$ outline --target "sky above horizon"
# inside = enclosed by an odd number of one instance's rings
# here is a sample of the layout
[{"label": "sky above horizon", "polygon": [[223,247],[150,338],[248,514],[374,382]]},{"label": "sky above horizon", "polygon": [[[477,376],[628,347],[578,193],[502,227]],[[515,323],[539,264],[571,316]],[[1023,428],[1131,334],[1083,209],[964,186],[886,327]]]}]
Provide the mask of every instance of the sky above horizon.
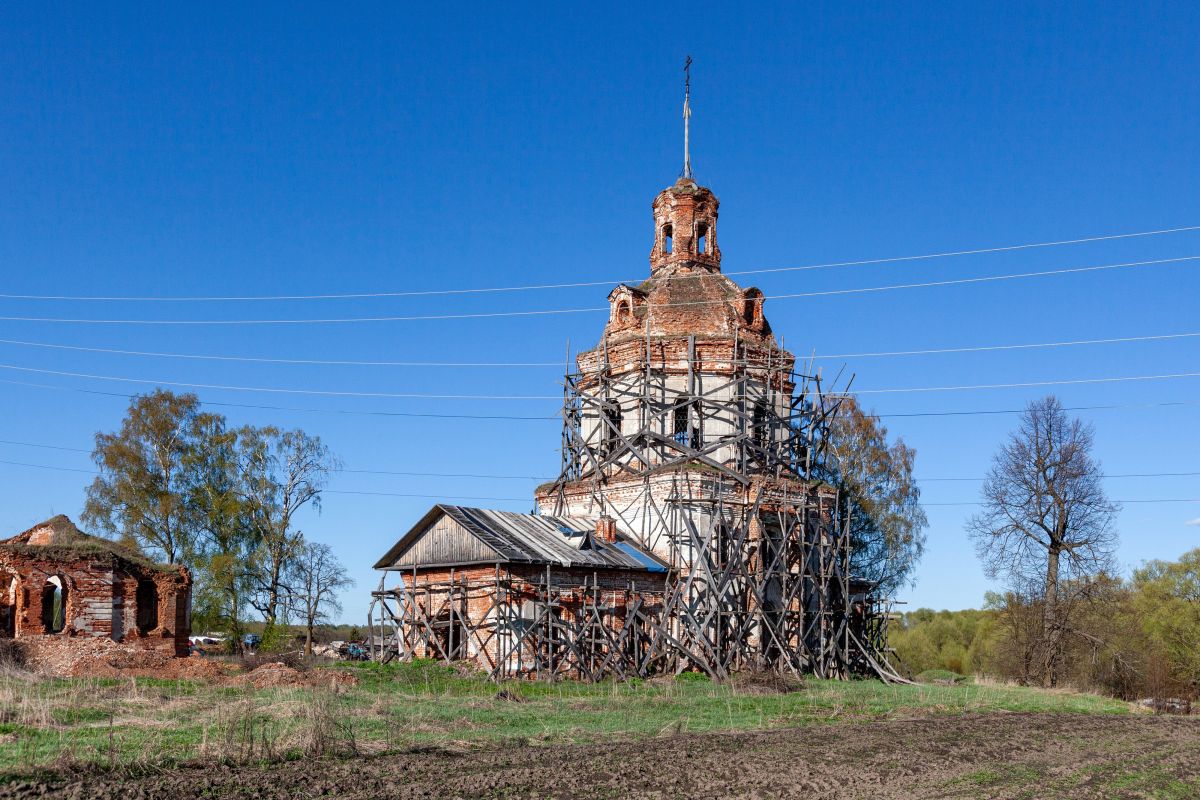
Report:
[{"label": "sky above horizon", "polygon": [[[728,4],[407,8],[373,3],[345,11],[272,3],[181,7],[25,4],[0,8],[0,535],[12,535],[58,512],[79,518],[95,432],[116,430],[132,393],[163,387],[194,391],[237,424],[275,424],[319,435],[345,463],[318,512],[302,515],[305,535],[332,544],[359,584],[344,596],[344,621],[361,623],[378,576],[369,566],[437,500],[528,512],[534,486],[557,472],[563,358],[599,339],[611,286],[648,276],[652,198],[680,174],[682,60],[692,54],[692,161],[696,178],[720,197],[723,270],[767,294],[766,314],[788,348],[846,379],[912,448],[930,522],[926,555],[901,598],[911,607],[976,608],[989,588],[963,527],[977,500],[979,480],[1027,401],[1051,391],[1096,429],[1097,453],[1108,475],[1107,488],[1122,508],[1118,560],[1126,573],[1146,559],[1171,559],[1200,544],[1200,267],[1200,230],[957,256],[772,272],[754,271],[983,249],[1199,226],[1200,8],[1192,4],[880,4],[865,8],[783,4],[741,13]],[[542,365],[538,366],[381,366],[265,363],[179,358],[178,354],[252,358]],[[426,294],[309,300],[157,302],[143,298],[400,293]],[[1101,339],[1139,341],[917,355],[855,355]],[[244,325],[236,321],[366,317],[420,317],[424,319]],[[572,288],[450,294],[443,290],[595,282]],[[908,286],[1109,265],[1134,265],[1000,280]],[[144,299],[33,299],[26,296]]]}]

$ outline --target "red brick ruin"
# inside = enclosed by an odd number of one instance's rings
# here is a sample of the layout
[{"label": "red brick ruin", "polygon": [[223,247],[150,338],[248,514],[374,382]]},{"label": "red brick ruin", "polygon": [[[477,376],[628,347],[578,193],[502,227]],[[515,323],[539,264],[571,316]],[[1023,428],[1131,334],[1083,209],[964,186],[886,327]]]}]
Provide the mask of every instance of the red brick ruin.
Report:
[{"label": "red brick ruin", "polygon": [[189,653],[191,576],[183,566],[157,564],[115,542],[83,533],[65,515],[59,515],[0,543],[0,638],[24,639],[77,638],[109,639],[119,642],[134,643],[182,657]]}]

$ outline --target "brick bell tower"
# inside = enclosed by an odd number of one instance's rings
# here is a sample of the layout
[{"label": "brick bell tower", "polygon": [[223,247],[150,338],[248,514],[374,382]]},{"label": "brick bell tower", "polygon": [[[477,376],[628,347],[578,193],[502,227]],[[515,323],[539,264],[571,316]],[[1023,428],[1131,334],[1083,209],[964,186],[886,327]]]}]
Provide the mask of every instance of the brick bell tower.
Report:
[{"label": "brick bell tower", "polygon": [[[689,569],[696,549],[688,530],[734,525],[732,518],[756,503],[747,487],[755,481],[797,482],[785,490],[806,495],[808,465],[806,398],[796,395],[795,357],[777,343],[763,312],[764,295],[756,288],[743,288],[721,273],[721,251],[718,244],[718,197],[693,178],[689,147],[690,89],[686,87],[684,105],[684,161],[681,176],[652,200],[653,231],[649,278],[637,285],[619,285],[609,295],[610,315],[597,346],[576,355],[577,372],[567,376],[569,391],[564,413],[562,473],[558,481],[538,488],[537,501],[542,513],[576,516],[606,515],[614,518],[625,535],[682,569]],[[680,498],[687,498],[687,514],[680,514]]]},{"label": "brick bell tower", "polygon": [[689,139],[690,85],[684,86],[684,162],[681,177],[654,198],[650,276],[638,285],[619,285],[609,294],[609,317],[597,345],[576,355],[576,370],[566,375],[560,476],[535,491],[539,512],[559,516],[608,518],[615,521],[616,539],[632,541],[667,564],[667,596],[656,617],[670,634],[643,655],[649,660],[668,650],[681,668],[691,666],[717,675],[748,664],[843,675],[849,668],[844,631],[848,590],[848,540],[840,521],[838,491],[819,480],[826,424],[834,408],[821,393],[819,377],[797,373],[794,356],[779,345],[763,313],[764,294],[756,288],[742,288],[723,274],[717,236],[719,200],[692,176]]}]

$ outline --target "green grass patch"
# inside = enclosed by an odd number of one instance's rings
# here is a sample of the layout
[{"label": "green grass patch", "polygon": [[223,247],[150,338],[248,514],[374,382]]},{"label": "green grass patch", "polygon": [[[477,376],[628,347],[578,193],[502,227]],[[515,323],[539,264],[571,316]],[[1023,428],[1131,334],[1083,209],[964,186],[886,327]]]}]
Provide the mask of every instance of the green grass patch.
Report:
[{"label": "green grass patch", "polygon": [[79,707],[67,706],[52,709],[51,716],[54,721],[61,725],[76,725],[84,723],[91,723],[109,720],[112,714],[112,710],[108,708],[90,707]]},{"label": "green grass patch", "polygon": [[952,684],[969,683],[973,682],[973,678],[949,670],[939,669],[930,669],[921,673],[916,676],[917,680],[924,683],[945,683]]},{"label": "green grass patch", "polygon": [[0,704],[13,710],[6,722],[13,735],[0,743],[0,773],[53,764],[59,757],[111,765],[168,764],[190,759],[276,760],[310,753],[317,728],[333,732],[334,744],[351,741],[364,753],[424,746],[485,747],[518,740],[540,743],[592,742],[613,738],[637,739],[679,732],[756,730],[834,722],[994,711],[1068,712],[1094,714],[1129,713],[1127,704],[1096,696],[1018,687],[969,684],[894,686],[872,681],[807,680],[799,692],[764,694],[693,674],[625,682],[511,682],[498,686],[476,675],[437,662],[416,662],[349,666],[360,683],[336,691],[295,688],[255,689],[147,679],[0,680]]}]

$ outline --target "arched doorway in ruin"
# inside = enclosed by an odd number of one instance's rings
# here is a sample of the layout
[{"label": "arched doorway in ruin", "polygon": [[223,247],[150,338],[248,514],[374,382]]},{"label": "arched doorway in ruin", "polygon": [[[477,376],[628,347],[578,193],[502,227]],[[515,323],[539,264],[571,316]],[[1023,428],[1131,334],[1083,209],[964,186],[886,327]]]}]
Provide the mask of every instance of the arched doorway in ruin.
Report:
[{"label": "arched doorway in ruin", "polygon": [[146,636],[159,625],[158,593],[156,584],[152,580],[144,579],[139,579],[137,583],[136,598],[136,625],[139,636]]},{"label": "arched doorway in ruin", "polygon": [[16,631],[17,604],[19,581],[15,575],[0,573],[0,638],[14,638]]},{"label": "arched doorway in ruin", "polygon": [[41,596],[42,622],[44,632],[50,634],[62,633],[66,626],[68,599],[68,590],[65,582],[58,574],[49,577],[43,586]]}]

